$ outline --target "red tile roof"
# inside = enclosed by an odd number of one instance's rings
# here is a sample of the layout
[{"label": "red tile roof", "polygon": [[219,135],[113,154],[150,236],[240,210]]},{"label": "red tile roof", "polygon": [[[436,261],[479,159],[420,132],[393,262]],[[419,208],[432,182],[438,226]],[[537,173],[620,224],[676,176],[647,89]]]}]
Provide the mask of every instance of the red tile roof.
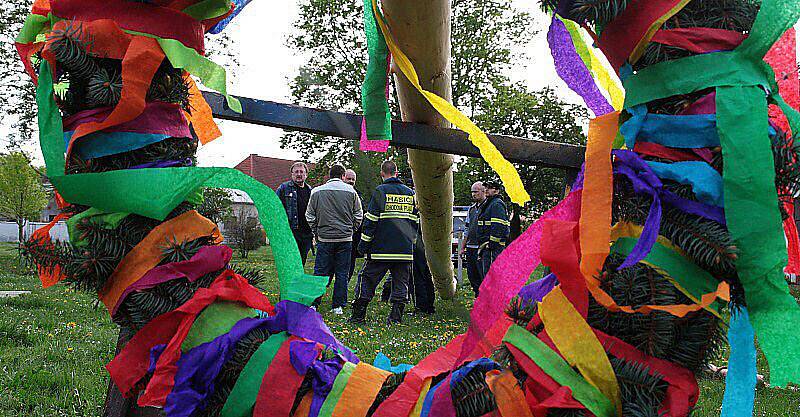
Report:
[{"label": "red tile roof", "polygon": [[[291,179],[290,173],[292,164],[297,161],[261,156],[252,154],[234,167],[236,169],[250,176],[274,190],[282,183]],[[310,171],[314,168],[315,164],[309,162],[308,166]]]}]

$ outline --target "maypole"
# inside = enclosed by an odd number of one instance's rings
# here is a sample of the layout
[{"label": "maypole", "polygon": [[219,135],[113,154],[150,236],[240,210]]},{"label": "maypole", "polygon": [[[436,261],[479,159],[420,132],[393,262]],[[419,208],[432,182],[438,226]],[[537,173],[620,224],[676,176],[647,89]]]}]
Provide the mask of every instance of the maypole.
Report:
[{"label": "maypole", "polygon": [[[400,48],[414,64],[422,87],[449,101],[451,97],[450,45],[450,27],[451,5],[449,0],[417,1],[410,3],[406,1],[391,0],[383,2],[385,17]],[[447,300],[455,295],[452,264],[450,260],[451,247],[453,191],[452,155],[419,150],[409,149],[408,154],[417,195],[427,259],[439,294]],[[397,90],[403,120],[428,124],[440,127],[450,127],[450,123],[436,110],[397,69]]]}]

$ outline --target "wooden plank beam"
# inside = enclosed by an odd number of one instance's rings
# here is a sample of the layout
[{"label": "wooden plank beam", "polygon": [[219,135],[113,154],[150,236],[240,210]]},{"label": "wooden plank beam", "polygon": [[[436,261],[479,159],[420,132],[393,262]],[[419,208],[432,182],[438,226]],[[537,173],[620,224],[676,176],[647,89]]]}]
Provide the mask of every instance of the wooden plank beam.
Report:
[{"label": "wooden plank beam", "polygon": [[[292,131],[299,131],[359,141],[361,121],[360,115],[317,109],[243,97],[236,97],[242,102],[243,112],[239,114],[229,109],[223,96],[217,93],[204,91],[203,95],[211,107],[215,118],[279,128]],[[579,169],[584,159],[585,148],[580,146],[500,135],[489,135],[490,140],[497,146],[509,161],[527,164],[568,169]],[[460,130],[439,128],[422,124],[397,121],[393,121],[393,146],[476,157],[480,156],[477,149],[470,143],[466,134]]]}]

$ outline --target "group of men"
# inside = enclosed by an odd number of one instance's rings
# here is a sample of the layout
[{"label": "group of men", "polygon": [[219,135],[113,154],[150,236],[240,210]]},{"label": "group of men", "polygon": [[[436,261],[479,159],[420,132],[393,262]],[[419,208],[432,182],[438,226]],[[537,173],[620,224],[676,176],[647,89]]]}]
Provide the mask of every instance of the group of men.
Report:
[{"label": "group of men", "polygon": [[467,237],[460,242],[459,253],[460,257],[466,254],[467,275],[476,298],[479,294],[479,289],[492,264],[506,246],[510,231],[510,222],[505,204],[500,197],[500,184],[494,181],[474,182],[471,187],[471,195],[473,203],[470,207],[467,219]]},{"label": "group of men", "polygon": [[[417,300],[417,309],[423,313],[433,313],[433,284],[425,262],[419,230],[419,218],[414,198],[414,191],[399,180],[396,163],[386,160],[381,166],[382,183],[374,191],[365,213],[362,209],[361,198],[355,189],[356,173],[337,164],[329,168],[329,181],[312,189],[306,182],[309,168],[301,161],[291,167],[291,180],[280,185],[276,192],[284,207],[304,264],[316,239],[316,255],[314,275],[331,277],[334,286],[331,312],[343,315],[343,308],[347,305],[348,287],[359,254],[365,256],[365,262],[358,275],[350,323],[362,323],[366,320],[367,307],[385,273],[391,272],[388,298],[392,306],[387,322],[391,324],[401,322],[404,309],[409,297],[409,285],[413,285]],[[426,268],[420,271],[419,256]]]}]

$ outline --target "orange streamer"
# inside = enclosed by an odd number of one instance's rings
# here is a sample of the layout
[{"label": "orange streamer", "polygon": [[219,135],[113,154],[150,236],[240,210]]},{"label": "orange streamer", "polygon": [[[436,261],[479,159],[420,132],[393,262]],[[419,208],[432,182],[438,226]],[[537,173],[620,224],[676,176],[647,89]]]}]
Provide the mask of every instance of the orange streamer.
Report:
[{"label": "orange streamer", "polygon": [[123,86],[120,101],[109,116],[103,122],[91,122],[83,124],[77,127],[68,148],[67,154],[69,155],[73,145],[78,138],[134,119],[144,111],[146,104],[146,95],[153,77],[165,56],[156,39],[142,36],[133,36],[122,62],[122,74]]},{"label": "orange streamer", "polygon": [[311,406],[313,398],[313,392],[311,391],[304,396],[295,411],[291,416],[298,417],[305,417],[309,416]]},{"label": "orange streamer", "polygon": [[611,206],[613,190],[611,153],[612,143],[618,131],[618,124],[619,112],[613,112],[590,120],[585,163],[584,187],[581,200],[580,237],[581,259],[580,269],[587,281],[596,281],[595,275],[600,271],[610,249]]},{"label": "orange streamer", "polygon": [[486,374],[486,382],[490,390],[495,397],[499,413],[501,417],[534,417],[526,401],[525,396],[520,387],[517,380],[510,371],[502,372],[494,370]]},{"label": "orange streamer", "polygon": [[212,110],[202,95],[196,84],[189,74],[185,73],[184,77],[187,81],[190,87],[190,103],[191,113],[184,112],[187,118],[191,124],[200,142],[204,145],[220,137],[222,133],[213,119]]},{"label": "orange streamer", "polygon": [[331,417],[355,417],[366,416],[383,383],[391,373],[377,368],[367,364],[360,362],[349,379],[333,412]]},{"label": "orange streamer", "polygon": [[204,236],[213,236],[216,242],[222,241],[216,224],[205,218],[196,211],[192,210],[161,224],[153,230],[121,260],[105,287],[99,292],[99,297],[110,313],[127,287],[139,280],[145,273],[159,264],[162,258],[162,248],[167,239],[174,239],[180,241],[194,240]]},{"label": "orange streamer", "polygon": [[[44,247],[48,249],[53,247],[52,241],[49,235],[49,233],[53,226],[59,221],[64,220],[70,217],[70,214],[66,213],[59,213],[50,223],[38,229],[30,236],[29,241],[40,241]],[[60,265],[55,265],[51,268],[47,268],[42,266],[36,265],[43,288],[47,288],[52,286],[64,279],[65,277],[61,269]]]}]

